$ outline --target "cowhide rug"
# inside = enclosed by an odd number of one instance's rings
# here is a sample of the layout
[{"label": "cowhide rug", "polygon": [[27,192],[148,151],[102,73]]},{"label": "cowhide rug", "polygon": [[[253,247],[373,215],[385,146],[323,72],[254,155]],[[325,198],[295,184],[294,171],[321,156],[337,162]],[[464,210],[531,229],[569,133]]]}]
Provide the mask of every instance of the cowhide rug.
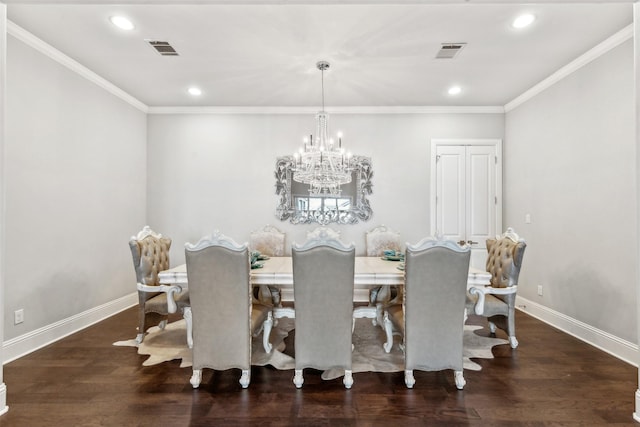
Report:
[{"label": "cowhide rug", "polygon": [[[381,327],[374,327],[369,319],[357,319],[353,337],[354,346],[352,364],[353,373],[369,371],[380,372],[395,372],[404,370],[403,353],[399,346],[399,337],[395,338],[394,345],[390,353],[385,353],[382,346],[386,338]],[[138,346],[134,339],[112,343],[116,346],[138,347],[138,354],[150,356],[143,362],[143,366],[149,366],[176,359],[181,359],[180,368],[192,367],[192,354],[186,343],[186,325],[184,319],[168,324],[163,331],[156,327],[150,328],[142,344]],[[294,328],[294,319],[282,318],[272,330],[271,335],[272,350],[270,354],[265,353],[262,344],[262,335],[254,338],[252,345],[252,365],[259,366],[270,365],[279,370],[294,369],[294,360],[291,349],[286,349],[285,339]],[[474,358],[493,359],[491,348],[496,345],[509,344],[507,340],[476,335],[473,331],[482,328],[479,326],[464,325],[464,369],[480,371],[482,367],[469,359]],[[344,372],[338,369],[330,369],[322,373],[322,379],[333,379],[342,376]]]}]

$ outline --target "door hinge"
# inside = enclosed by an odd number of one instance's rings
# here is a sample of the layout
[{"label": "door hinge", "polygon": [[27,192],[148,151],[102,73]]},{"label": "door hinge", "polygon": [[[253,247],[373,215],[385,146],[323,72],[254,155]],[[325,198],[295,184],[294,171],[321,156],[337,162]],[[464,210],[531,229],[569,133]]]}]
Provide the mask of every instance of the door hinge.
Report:
[{"label": "door hinge", "polygon": [[494,202],[497,206],[498,203],[498,200],[496,195],[494,198]]}]

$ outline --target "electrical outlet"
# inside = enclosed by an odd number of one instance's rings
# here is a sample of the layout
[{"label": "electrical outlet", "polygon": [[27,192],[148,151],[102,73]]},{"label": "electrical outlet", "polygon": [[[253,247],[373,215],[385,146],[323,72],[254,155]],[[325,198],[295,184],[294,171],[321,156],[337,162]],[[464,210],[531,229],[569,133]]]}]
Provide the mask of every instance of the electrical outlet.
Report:
[{"label": "electrical outlet", "polygon": [[24,309],[19,309],[14,312],[14,325],[20,324],[23,323],[24,319]]},{"label": "electrical outlet", "polygon": [[537,290],[537,292],[538,296],[543,296],[543,287],[542,285],[538,285]]}]

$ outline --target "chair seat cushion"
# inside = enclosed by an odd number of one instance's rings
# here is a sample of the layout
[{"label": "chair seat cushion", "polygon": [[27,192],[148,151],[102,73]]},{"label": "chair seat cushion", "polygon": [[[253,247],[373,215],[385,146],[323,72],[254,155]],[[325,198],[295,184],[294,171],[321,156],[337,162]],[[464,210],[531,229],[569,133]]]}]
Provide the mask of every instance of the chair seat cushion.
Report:
[{"label": "chair seat cushion", "polygon": [[386,308],[386,313],[387,311],[389,319],[393,324],[395,329],[399,331],[404,335],[405,331],[404,328],[405,322],[403,309],[402,304],[395,304]]},{"label": "chair seat cushion", "polygon": [[[491,294],[486,294],[485,296],[483,316],[487,317],[495,315],[508,315],[509,308],[507,303],[501,299]],[[467,293],[466,307],[469,311],[469,314],[473,314],[473,310],[478,300],[478,296]]]},{"label": "chair seat cushion", "polygon": [[[164,292],[162,292],[146,301],[145,306],[145,313],[152,312],[162,314],[168,314],[167,299],[167,294]],[[174,298],[179,309],[190,306],[188,291],[183,291],[174,295]]]}]

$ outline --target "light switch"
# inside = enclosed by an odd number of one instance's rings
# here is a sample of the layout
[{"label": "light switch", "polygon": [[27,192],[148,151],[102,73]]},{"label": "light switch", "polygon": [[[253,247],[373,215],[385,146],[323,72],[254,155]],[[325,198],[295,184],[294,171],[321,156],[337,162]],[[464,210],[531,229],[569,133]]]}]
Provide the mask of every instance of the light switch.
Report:
[{"label": "light switch", "polygon": [[528,212],[525,216],[525,222],[526,224],[530,224],[531,222],[531,216]]}]

